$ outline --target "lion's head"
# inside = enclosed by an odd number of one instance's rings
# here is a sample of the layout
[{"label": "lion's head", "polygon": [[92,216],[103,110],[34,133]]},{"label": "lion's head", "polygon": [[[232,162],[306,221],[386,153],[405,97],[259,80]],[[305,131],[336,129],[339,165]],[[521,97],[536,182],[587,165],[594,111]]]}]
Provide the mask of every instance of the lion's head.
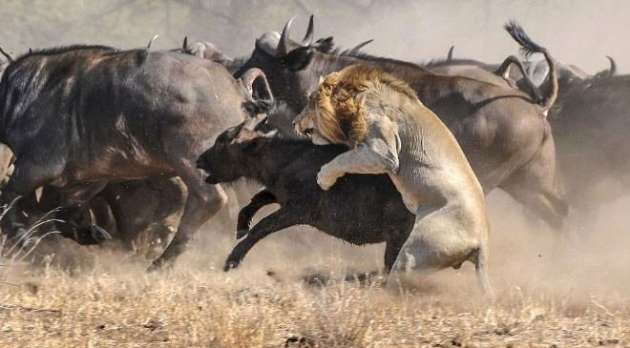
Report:
[{"label": "lion's head", "polygon": [[405,83],[375,67],[363,65],[352,65],[341,70],[330,74],[321,79],[318,89],[311,94],[307,105],[294,122],[295,128],[297,132],[311,137],[312,141],[316,144],[336,143],[345,144],[352,147],[363,141],[367,133],[366,109],[361,93],[371,88],[377,88],[381,85],[386,85],[406,95],[415,99],[415,92]]}]

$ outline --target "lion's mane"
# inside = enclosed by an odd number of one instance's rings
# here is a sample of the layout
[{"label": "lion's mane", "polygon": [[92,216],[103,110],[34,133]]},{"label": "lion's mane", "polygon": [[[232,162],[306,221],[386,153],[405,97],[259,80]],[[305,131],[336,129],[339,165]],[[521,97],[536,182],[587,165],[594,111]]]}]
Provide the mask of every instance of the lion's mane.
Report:
[{"label": "lion's mane", "polygon": [[352,65],[326,76],[320,84],[316,96],[316,106],[318,110],[314,119],[320,132],[327,138],[334,142],[341,143],[348,143],[353,146],[363,141],[367,133],[366,108],[360,94],[369,90],[378,90],[384,85],[410,98],[418,100],[415,92],[404,82],[376,67],[365,65]]}]

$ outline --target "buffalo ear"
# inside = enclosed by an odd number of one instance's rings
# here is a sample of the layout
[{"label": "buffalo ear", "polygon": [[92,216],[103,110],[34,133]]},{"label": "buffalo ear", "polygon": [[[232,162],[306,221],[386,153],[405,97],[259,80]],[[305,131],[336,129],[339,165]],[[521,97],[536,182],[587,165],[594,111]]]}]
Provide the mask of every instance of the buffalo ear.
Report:
[{"label": "buffalo ear", "polygon": [[314,53],[312,47],[301,47],[292,51],[282,58],[281,57],[282,62],[289,70],[294,71],[298,71],[302,70],[308,66],[312,60]]},{"label": "buffalo ear", "polygon": [[250,117],[254,117],[259,114],[268,113],[273,109],[274,105],[273,101],[265,99],[258,99],[254,100],[246,101],[241,104]]}]

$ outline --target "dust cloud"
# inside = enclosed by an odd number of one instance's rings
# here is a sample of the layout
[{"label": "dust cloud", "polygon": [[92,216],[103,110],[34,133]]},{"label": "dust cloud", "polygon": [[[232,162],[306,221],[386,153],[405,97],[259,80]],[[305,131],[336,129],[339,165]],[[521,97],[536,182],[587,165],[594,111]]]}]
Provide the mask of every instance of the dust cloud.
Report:
[{"label": "dust cloud", "polygon": [[[316,37],[333,35],[340,46],[349,47],[368,39],[376,40],[365,49],[371,53],[420,62],[444,57],[450,45],[455,45],[455,56],[495,63],[516,52],[517,46],[501,28],[510,19],[518,20],[534,39],[548,48],[558,60],[576,65],[591,73],[607,68],[606,54],[616,58],[621,72],[626,72],[630,55],[625,35],[630,3],[620,0],[582,1],[448,1],[438,0],[416,1],[282,1],[132,1],[60,0],[10,2],[0,7],[4,30],[0,36],[0,45],[15,54],[35,48],[81,43],[104,44],[124,48],[143,47],[154,34],[161,35],[153,46],[162,49],[178,47],[186,34],[192,39],[214,42],[232,56],[246,56],[253,50],[255,37],[267,31],[279,31],[290,16],[298,15],[292,37],[301,38],[309,13],[316,14]],[[520,286],[562,289],[566,291],[623,293],[630,285],[627,269],[630,264],[629,198],[598,204],[601,208],[590,216],[572,216],[567,226],[569,242],[565,248],[555,250],[553,232],[526,213],[505,194],[498,192],[489,196],[489,211],[492,219],[491,254],[492,276],[496,284],[507,287]],[[294,228],[273,235],[251,251],[242,268],[291,269],[296,265],[301,269],[374,269],[382,266],[382,246],[354,247],[307,228]],[[224,258],[233,242],[233,225],[212,223],[200,232],[194,250],[182,257],[181,264],[187,267],[220,269]],[[458,271],[445,271],[457,277],[473,274],[471,266]]]}]

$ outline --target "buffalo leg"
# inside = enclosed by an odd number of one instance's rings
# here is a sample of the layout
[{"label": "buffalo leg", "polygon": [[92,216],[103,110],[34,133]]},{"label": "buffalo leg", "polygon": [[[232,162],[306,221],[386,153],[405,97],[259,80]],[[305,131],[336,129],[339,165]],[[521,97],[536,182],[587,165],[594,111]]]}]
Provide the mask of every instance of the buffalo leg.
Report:
[{"label": "buffalo leg", "polygon": [[177,231],[175,235],[160,257],[155,260],[150,267],[149,271],[157,270],[164,265],[173,261],[184,251],[186,245],[193,235],[200,227],[220,210],[227,202],[227,197],[225,192],[220,185],[208,185],[199,171],[187,164],[182,163],[177,173],[188,188],[188,195],[181,220]]},{"label": "buffalo leg", "polygon": [[260,240],[273,233],[294,225],[299,224],[299,212],[289,210],[284,207],[262,219],[259,223],[255,225],[247,235],[246,238],[239,242],[233,249],[225,262],[224,271],[228,271],[233,268],[237,268],[251,248]]},{"label": "buffalo leg", "polygon": [[562,228],[564,220],[567,216],[569,211],[568,205],[562,197],[557,188],[556,182],[555,155],[553,140],[548,139],[541,149],[537,156],[517,171],[512,174],[507,180],[502,183],[500,187],[510,194],[514,199],[528,208],[555,230],[559,232]]},{"label": "buffalo leg", "polygon": [[265,206],[276,202],[276,198],[270,191],[266,190],[262,190],[253,196],[250,203],[246,206],[241,209],[238,215],[237,230],[237,239],[241,238],[248,233],[250,224],[253,217],[261,208]]},{"label": "buffalo leg", "polygon": [[406,236],[405,238],[399,237],[401,238],[393,238],[387,241],[386,244],[384,256],[384,260],[385,274],[389,274],[395,262],[402,247],[406,240]]},{"label": "buffalo leg", "polygon": [[135,239],[137,231],[134,231],[133,226],[133,220],[125,208],[121,201],[121,196],[125,194],[125,183],[111,184],[103,191],[103,195],[109,206],[112,214],[114,218],[118,237],[121,241],[122,246],[129,251],[133,249],[133,242]]},{"label": "buffalo leg", "polygon": [[565,201],[560,198],[557,194],[540,189],[534,190],[525,186],[516,185],[505,185],[503,187],[514,199],[528,208],[544,221],[552,228],[557,231],[562,230],[564,220],[568,214],[568,206]]},{"label": "buffalo leg", "polygon": [[414,227],[409,236],[404,242],[392,268],[392,272],[388,278],[388,286],[400,286],[400,278],[411,271],[417,275],[422,276],[446,267],[457,267],[465,261],[472,261],[477,267],[477,276],[481,290],[491,298],[493,293],[487,274],[487,244],[485,240],[477,241],[459,237],[471,226],[461,222],[460,210],[447,203],[443,206],[435,205],[424,205],[417,209]]},{"label": "buffalo leg", "polygon": [[41,195],[39,202],[40,209],[45,212],[49,212],[55,209],[60,210],[54,214],[55,218],[64,221],[55,223],[55,227],[60,231],[62,236],[66,238],[72,239],[80,244],[88,245],[97,243],[90,237],[91,233],[85,233],[81,229],[92,224],[91,214],[89,210],[80,206],[68,206],[63,207],[64,203],[62,193],[59,188],[48,186],[44,186]]},{"label": "buffalo leg", "polygon": [[62,191],[63,198],[61,211],[56,216],[66,223],[59,226],[65,226],[66,237],[69,237],[82,245],[89,245],[98,244],[105,240],[110,238],[109,233],[99,226],[93,223],[89,210],[88,204],[93,197],[103,190],[107,183],[104,181],[75,187]]},{"label": "buffalo leg", "polygon": [[105,229],[110,234],[117,234],[117,224],[114,217],[109,204],[108,201],[99,195],[91,200],[89,206],[89,210],[93,212],[94,218],[94,223],[99,226]]},{"label": "buffalo leg", "polygon": [[13,208],[8,211],[2,222],[3,230],[8,233],[14,232],[14,228],[23,228],[27,222],[24,218],[23,212],[28,213],[32,213],[37,204],[34,204],[34,193],[37,188],[46,185],[60,174],[62,170],[59,166],[48,167],[39,164],[29,159],[25,154],[22,158],[17,160],[14,165],[14,171],[9,180],[2,193],[2,198],[3,204],[10,204],[15,200],[23,196],[27,196],[31,199],[18,200]]}]

